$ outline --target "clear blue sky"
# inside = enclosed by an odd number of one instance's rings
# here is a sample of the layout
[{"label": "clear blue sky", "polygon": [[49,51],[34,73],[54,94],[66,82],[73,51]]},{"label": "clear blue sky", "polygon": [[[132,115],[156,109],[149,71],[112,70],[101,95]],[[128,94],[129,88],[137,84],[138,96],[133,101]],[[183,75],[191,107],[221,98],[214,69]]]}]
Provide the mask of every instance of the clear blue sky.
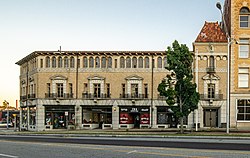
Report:
[{"label": "clear blue sky", "polygon": [[[0,67],[1,71],[0,94],[0,101],[8,100],[13,107],[15,104],[15,100],[19,98],[19,66],[14,63],[34,51],[43,50],[58,50],[61,45],[63,50],[83,50],[158,50],[163,51],[176,39],[181,43],[186,44],[192,51],[192,43],[195,39],[200,31],[205,21],[221,21],[221,16],[219,10],[214,6],[218,0],[120,0],[24,0],[2,0],[0,3]],[[219,0],[223,4],[224,0]]]}]

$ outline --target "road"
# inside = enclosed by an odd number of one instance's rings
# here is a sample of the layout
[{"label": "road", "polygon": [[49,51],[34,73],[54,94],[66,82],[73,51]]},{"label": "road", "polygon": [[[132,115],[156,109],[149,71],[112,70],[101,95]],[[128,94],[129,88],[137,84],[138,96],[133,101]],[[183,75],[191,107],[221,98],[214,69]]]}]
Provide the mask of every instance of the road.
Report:
[{"label": "road", "polygon": [[189,157],[194,158],[201,157],[205,158],[212,157],[228,158],[230,157],[245,158],[250,157],[250,141],[242,139],[240,140],[216,139],[186,139],[180,138],[176,139],[172,138],[124,138],[102,137],[72,137],[50,136],[14,136],[0,135],[0,158],[5,158],[9,157],[16,158],[32,158],[37,157],[41,158],[45,157],[64,158],[72,157],[81,158],[85,157],[98,158],[114,157],[125,158],[154,158],[169,157],[173,158],[182,157]]}]

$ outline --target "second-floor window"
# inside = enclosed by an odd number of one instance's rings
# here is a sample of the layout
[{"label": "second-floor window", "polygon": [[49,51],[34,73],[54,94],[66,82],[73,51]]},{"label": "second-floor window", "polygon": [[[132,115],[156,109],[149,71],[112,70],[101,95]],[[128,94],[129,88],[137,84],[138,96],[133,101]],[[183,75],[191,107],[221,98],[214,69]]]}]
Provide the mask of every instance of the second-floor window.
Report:
[{"label": "second-floor window", "polygon": [[57,88],[57,97],[63,97],[63,83],[58,83],[56,84]]},{"label": "second-floor window", "polygon": [[101,84],[94,84],[94,97],[101,97]]},{"label": "second-floor window", "polygon": [[73,93],[73,84],[71,83],[69,83],[69,94],[72,95]]},{"label": "second-floor window", "polygon": [[107,90],[107,97],[110,97],[110,84],[108,83],[106,84],[107,88],[106,86]]},{"label": "second-floor window", "polygon": [[145,98],[148,98],[148,84],[144,84],[144,92]]},{"label": "second-floor window", "polygon": [[131,95],[135,97],[138,97],[139,93],[138,88],[138,84],[131,84]]},{"label": "second-floor window", "polygon": [[51,92],[50,83],[47,83],[47,93],[49,96]]},{"label": "second-floor window", "polygon": [[249,56],[249,39],[240,39],[239,52],[239,58],[248,58]]},{"label": "second-floor window", "polygon": [[125,96],[125,84],[122,84],[122,96]]},{"label": "second-floor window", "polygon": [[208,98],[213,99],[211,98],[215,98],[215,84],[208,84]]}]

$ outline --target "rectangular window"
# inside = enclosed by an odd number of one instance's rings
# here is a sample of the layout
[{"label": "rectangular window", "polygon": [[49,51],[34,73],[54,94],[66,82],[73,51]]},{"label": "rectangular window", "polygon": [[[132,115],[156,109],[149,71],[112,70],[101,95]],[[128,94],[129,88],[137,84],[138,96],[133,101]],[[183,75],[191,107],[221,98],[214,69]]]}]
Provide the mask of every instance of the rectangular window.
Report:
[{"label": "rectangular window", "polygon": [[238,77],[238,87],[241,88],[248,88],[249,87],[248,82],[249,84],[249,68],[239,68]]},{"label": "rectangular window", "polygon": [[106,85],[107,89],[107,93],[106,91],[107,94],[107,98],[110,98],[110,84],[108,82]]},{"label": "rectangular window", "polygon": [[125,84],[122,84],[122,98],[126,97],[125,96]]},{"label": "rectangular window", "polygon": [[212,99],[215,98],[215,84],[208,84],[208,99]]},{"label": "rectangular window", "polygon": [[138,84],[131,84],[131,93],[132,97],[138,98],[139,97],[138,94],[139,96],[138,89]]},{"label": "rectangular window", "polygon": [[86,83],[84,83],[84,92],[87,93],[88,93],[88,84]]},{"label": "rectangular window", "polygon": [[144,88],[145,98],[148,98],[148,84],[144,84]]},{"label": "rectangular window", "polygon": [[101,96],[101,85],[99,84],[94,84],[94,97],[100,98]]},{"label": "rectangular window", "polygon": [[51,91],[50,87],[50,83],[47,83],[47,97],[50,97],[51,96],[50,92],[51,94],[50,90]]},{"label": "rectangular window", "polygon": [[241,15],[240,18],[240,27],[243,28],[248,28],[249,26],[249,16],[247,15]]},{"label": "rectangular window", "polygon": [[237,120],[240,121],[250,121],[250,100],[248,99],[241,99],[237,101]]},{"label": "rectangular window", "polygon": [[249,56],[249,39],[240,39],[239,52],[239,58],[248,58]]},{"label": "rectangular window", "polygon": [[69,83],[69,97],[72,98],[73,98],[73,84],[71,83]]},{"label": "rectangular window", "polygon": [[56,84],[57,88],[57,97],[63,97],[63,83],[58,83]]}]

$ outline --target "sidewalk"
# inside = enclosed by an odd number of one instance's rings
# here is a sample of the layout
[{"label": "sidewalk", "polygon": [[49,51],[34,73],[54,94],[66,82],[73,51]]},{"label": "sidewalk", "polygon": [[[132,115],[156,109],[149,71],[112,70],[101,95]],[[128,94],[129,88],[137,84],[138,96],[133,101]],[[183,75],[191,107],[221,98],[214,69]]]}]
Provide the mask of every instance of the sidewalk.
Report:
[{"label": "sidewalk", "polygon": [[199,129],[199,131],[195,131],[195,129],[189,130],[191,129],[185,129],[185,130],[184,134],[180,134],[180,129],[175,128],[163,129],[128,129],[106,130],[99,129],[89,130],[70,130],[62,129],[43,131],[36,132],[26,131],[16,131],[15,132],[13,128],[11,129],[0,129],[0,135],[47,135],[51,136],[72,137],[77,137],[90,136],[99,137],[101,136],[110,137],[159,137],[163,138],[169,137],[173,138],[173,137],[177,138],[181,137],[182,138],[192,137],[193,138],[215,138],[246,139],[250,139],[250,129],[240,129],[242,130],[231,129],[229,134],[226,133],[226,129],[221,128],[217,128],[211,129],[213,128],[205,129]]}]

